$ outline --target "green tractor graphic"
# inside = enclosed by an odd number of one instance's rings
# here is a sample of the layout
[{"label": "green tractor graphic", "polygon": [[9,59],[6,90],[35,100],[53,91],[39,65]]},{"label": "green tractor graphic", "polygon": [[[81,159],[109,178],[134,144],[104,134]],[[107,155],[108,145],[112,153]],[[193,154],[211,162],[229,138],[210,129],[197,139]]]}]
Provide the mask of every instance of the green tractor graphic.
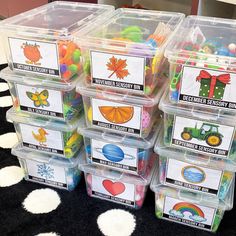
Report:
[{"label": "green tractor graphic", "polygon": [[182,133],[181,134],[181,138],[184,140],[189,141],[193,138],[203,141],[207,141],[205,142],[210,146],[215,147],[219,146],[222,142],[223,135],[218,132],[218,125],[215,125],[207,123],[203,123],[200,129],[198,128],[197,127],[197,122],[194,128],[188,127],[184,127],[184,129]]}]

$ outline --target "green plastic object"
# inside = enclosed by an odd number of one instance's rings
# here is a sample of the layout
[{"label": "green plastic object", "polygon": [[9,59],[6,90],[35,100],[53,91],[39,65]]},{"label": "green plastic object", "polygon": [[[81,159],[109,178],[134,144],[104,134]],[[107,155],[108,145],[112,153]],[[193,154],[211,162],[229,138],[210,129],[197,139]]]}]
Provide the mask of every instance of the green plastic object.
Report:
[{"label": "green plastic object", "polygon": [[143,41],[143,37],[141,28],[137,26],[128,26],[130,27],[126,27],[121,33],[121,36],[124,38],[128,39],[134,42],[141,42]]}]

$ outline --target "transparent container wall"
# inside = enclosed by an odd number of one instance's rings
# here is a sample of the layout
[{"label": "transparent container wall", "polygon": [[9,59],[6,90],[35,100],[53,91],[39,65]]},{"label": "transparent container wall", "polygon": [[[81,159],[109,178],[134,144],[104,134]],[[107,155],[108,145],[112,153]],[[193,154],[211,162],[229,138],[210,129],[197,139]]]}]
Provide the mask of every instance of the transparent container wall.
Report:
[{"label": "transparent container wall", "polygon": [[140,209],[142,206],[145,198],[148,185],[142,184],[136,184],[126,183],[124,180],[120,181],[112,179],[107,178],[103,176],[94,175],[86,172],[84,173],[87,191],[87,192],[89,196],[99,198],[103,200],[112,201],[112,202],[128,206],[136,209]]},{"label": "transparent container wall", "polygon": [[25,124],[21,123],[13,122],[19,141],[23,147],[28,148],[26,149],[32,150],[43,153],[51,154],[65,158],[71,158],[75,156],[78,152],[83,143],[83,137],[79,134],[78,134],[76,128],[72,131],[65,132],[53,129],[36,126],[29,124]]},{"label": "transparent container wall", "polygon": [[[199,205],[195,204],[190,201],[181,201],[177,199],[168,198],[165,194],[159,193],[155,193],[155,213],[157,218],[171,221],[200,229],[216,232],[224,215],[224,211],[218,208],[209,208]],[[211,219],[213,223],[209,223]],[[205,216],[207,212],[209,215]],[[169,203],[168,205],[167,207],[167,203]]]},{"label": "transparent container wall", "polygon": [[74,76],[78,75],[82,72],[81,53],[80,47],[73,40],[73,34],[78,31],[80,36],[80,31],[84,28],[98,20],[102,20],[104,16],[110,13],[113,9],[113,7],[101,5],[63,2],[54,2],[8,19],[2,22],[2,39],[10,69],[18,71],[43,75],[52,79],[66,81],[72,80]]},{"label": "transparent container wall", "polygon": [[223,161],[227,162],[231,162],[231,164],[235,165],[236,155],[236,135],[234,131],[235,127],[231,124],[223,120],[206,120],[197,118],[197,115],[193,116],[188,116],[183,114],[183,116],[175,115],[164,113],[164,144],[168,146],[174,146],[181,149],[186,150],[190,150],[196,153],[208,156],[221,157]]},{"label": "transparent container wall", "polygon": [[18,112],[26,113],[35,116],[45,117],[51,119],[64,120],[68,122],[77,118],[79,118],[79,115],[83,108],[82,96],[76,92],[76,88],[68,90],[64,90],[54,89],[50,87],[44,86],[32,86],[22,83],[16,83],[8,81],[9,86],[14,108]]},{"label": "transparent container wall", "polygon": [[98,165],[99,165],[113,169],[128,173],[144,176],[151,156],[153,152],[151,148],[139,148],[139,146],[133,147],[119,143],[113,142],[112,141],[108,142],[104,142],[96,138],[92,139],[84,136],[84,143],[86,155],[86,159],[88,163],[92,163]]},{"label": "transparent container wall", "polygon": [[208,194],[213,196],[217,196],[219,199],[224,200],[227,195],[234,178],[234,174],[233,172],[217,170],[210,167],[205,166],[193,165],[192,163],[184,162],[184,159],[180,161],[170,158],[159,155],[159,173],[160,183],[164,185],[173,186],[187,190]]},{"label": "transparent container wall", "polygon": [[[54,187],[67,190],[70,191],[74,190],[80,181],[81,177],[81,173],[77,165],[73,167],[61,167],[56,165],[43,163],[37,161],[31,160],[30,161],[26,159],[18,157],[19,162],[21,167],[24,171],[25,175],[25,180],[28,181],[35,182],[41,184],[47,185],[51,187]],[[53,177],[55,171],[60,171],[61,175],[64,171],[64,178],[60,179],[56,178],[57,182]],[[38,171],[38,173],[33,173],[33,172],[32,168],[29,168],[29,164],[31,167],[37,165]],[[33,175],[37,175],[38,176],[33,176]]]},{"label": "transparent container wall", "polygon": [[[146,138],[149,134],[155,121],[160,116],[159,114],[158,105],[156,104],[152,106],[142,106],[137,103],[137,104],[129,102],[116,102],[116,100],[111,98],[112,99],[104,98],[103,99],[102,95],[97,98],[83,95],[83,99],[85,115],[87,127],[91,127],[104,130],[108,130],[121,133],[122,134],[126,134],[138,137]],[[137,96],[137,100],[139,99]]]},{"label": "transparent container wall", "polygon": [[[171,38],[172,34],[183,18],[183,14],[165,12],[143,11],[122,9],[118,9],[111,17],[108,23],[98,26],[97,29],[90,32],[86,35],[89,43],[84,42],[82,48],[83,55],[85,64],[84,68],[87,75],[87,86],[93,86],[118,90],[122,92],[125,90],[130,92],[150,95],[155,87],[159,87],[163,83],[161,74],[165,71],[166,67],[165,59],[163,54],[167,42]],[[121,73],[114,71],[113,68],[118,63],[125,63],[122,68]],[[99,69],[99,62],[103,69]],[[115,61],[115,59],[120,60],[121,61]]]}]

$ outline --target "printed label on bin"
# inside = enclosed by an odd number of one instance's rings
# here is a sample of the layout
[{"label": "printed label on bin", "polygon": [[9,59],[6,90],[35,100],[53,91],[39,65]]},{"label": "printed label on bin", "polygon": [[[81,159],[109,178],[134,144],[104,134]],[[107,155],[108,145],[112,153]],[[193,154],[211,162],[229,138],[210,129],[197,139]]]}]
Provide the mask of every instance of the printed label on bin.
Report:
[{"label": "printed label on bin", "polygon": [[222,179],[223,173],[223,171],[192,165],[185,162],[180,161],[173,159],[168,159],[165,183],[169,185],[173,185],[178,187],[180,186],[189,189],[215,195],[218,195],[219,187]]},{"label": "printed label on bin", "polygon": [[212,230],[212,225],[214,221],[216,210],[216,209],[196,204],[190,202],[182,201],[181,200],[166,196],[164,201],[163,212],[163,218],[166,218],[172,221],[178,222],[187,225],[194,226],[199,228],[203,228],[208,230]]},{"label": "printed label on bin", "polygon": [[53,90],[41,88],[37,88],[29,86],[27,86],[19,84],[15,84],[19,101],[20,109],[27,112],[34,113],[47,116],[56,117],[64,119],[62,95],[60,91]]},{"label": "printed label on bin", "polygon": [[117,88],[124,90],[124,89],[132,91],[144,91],[145,84],[145,58],[143,57],[128,56],[117,54],[106,53],[104,52],[90,51],[91,57],[91,66],[92,84],[105,86]]},{"label": "printed label on bin", "polygon": [[234,127],[230,126],[222,125],[205,121],[197,120],[179,116],[175,116],[175,119],[173,125],[172,139],[171,141],[172,145],[176,146],[180,146],[183,148],[194,150],[199,152],[204,153],[226,157],[229,155],[232,144],[234,137]]},{"label": "printed label on bin", "polygon": [[60,75],[58,59],[58,55],[57,44],[53,43],[23,39],[8,37],[13,67],[14,70],[25,71],[37,73],[47,75],[56,76]]},{"label": "printed label on bin", "polygon": [[108,129],[119,131],[125,133],[133,134],[139,136],[141,135],[141,123],[142,107],[138,106],[127,105],[127,104],[113,102],[99,99],[91,99],[92,101],[92,112],[93,116],[92,123],[94,126],[98,126],[103,128]]},{"label": "printed label on bin", "polygon": [[28,160],[26,159],[25,161],[27,169],[29,181],[30,180],[34,182],[44,183],[48,185],[54,186],[66,189],[68,188],[65,169],[62,167],[52,165],[32,160]]},{"label": "printed label on bin", "polygon": [[124,170],[137,173],[137,167],[138,149],[121,145],[110,143],[105,142],[92,139],[91,140],[91,159],[94,163],[112,167],[115,168]]},{"label": "printed label on bin", "polygon": [[96,197],[105,199],[116,202],[134,207],[135,207],[135,185],[133,184],[126,183],[119,181],[104,178],[99,176],[93,175],[92,176],[92,195]]},{"label": "printed label on bin", "polygon": [[[209,69],[184,66],[183,71],[180,90],[179,99],[180,102],[195,104],[200,104],[206,106],[216,107],[236,110],[236,94],[234,90],[236,86],[236,73],[230,73],[228,72]],[[181,75],[180,75],[178,80],[180,79]]]},{"label": "printed label on bin", "polygon": [[46,152],[57,154],[64,154],[64,144],[62,134],[60,131],[56,131],[36,126],[34,126],[23,124],[19,124],[21,132],[22,138],[23,146],[33,149]]}]

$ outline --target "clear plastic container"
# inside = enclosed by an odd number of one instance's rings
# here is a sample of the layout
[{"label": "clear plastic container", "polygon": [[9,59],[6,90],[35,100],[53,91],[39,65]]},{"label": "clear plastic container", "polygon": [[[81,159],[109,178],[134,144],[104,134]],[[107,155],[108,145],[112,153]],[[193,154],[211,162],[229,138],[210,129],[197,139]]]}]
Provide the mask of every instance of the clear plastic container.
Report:
[{"label": "clear plastic container", "polygon": [[114,7],[105,5],[91,4],[56,1],[4,20],[0,24],[2,40],[9,66],[12,70],[27,73],[37,74],[50,79],[69,81],[75,75],[82,73],[81,51],[80,46],[74,42],[74,34],[77,33],[77,37],[84,37],[83,32],[89,25],[93,25],[97,20],[100,23],[107,19],[108,15],[113,11]]},{"label": "clear plastic container", "polygon": [[81,178],[81,172],[78,168],[78,161],[81,155],[80,153],[77,158],[66,159],[55,156],[42,154],[23,148],[19,143],[12,148],[12,154],[17,156],[22,169],[24,170],[25,176],[25,180],[38,183],[43,184],[62,189],[65,189],[72,192],[79,182]]},{"label": "clear plastic container", "polygon": [[171,102],[188,104],[205,108],[211,108],[216,110],[216,113],[220,109],[235,113],[236,111],[236,94],[234,90],[236,83],[236,38],[236,20],[211,17],[193,16],[188,16],[181,25],[176,35],[166,48],[165,55],[168,59],[170,64],[170,92],[169,94]]},{"label": "clear plastic container", "polygon": [[211,196],[207,194],[188,191],[182,189],[170,187],[165,185],[160,184],[159,180],[158,171],[156,171],[152,179],[151,188],[155,195],[155,213],[158,219],[163,219],[182,224],[200,229],[216,232],[226,210],[231,210],[233,206],[234,190],[234,183],[232,184],[230,189],[226,197],[223,201],[218,199],[217,197]]},{"label": "clear plastic container", "polygon": [[141,96],[129,94],[121,94],[117,93],[107,90],[97,90],[91,87],[89,88],[84,86],[84,81],[81,79],[77,86],[77,91],[82,95],[84,107],[86,122],[88,128],[93,128],[112,131],[121,134],[128,134],[137,137],[146,138],[149,134],[151,130],[154,123],[159,117],[160,112],[158,108],[158,103],[165,87],[158,91],[153,91],[153,94],[150,96]]},{"label": "clear plastic container", "polygon": [[160,87],[163,82],[160,75],[166,66],[165,59],[163,55],[167,44],[177,30],[184,17],[184,14],[172,12],[167,12],[131,9],[122,8],[115,11],[104,24],[99,24],[87,32],[85,38],[78,37],[77,42],[81,47],[84,66],[84,71],[87,75],[86,80],[86,85],[88,86],[112,89],[122,93],[125,92],[149,95],[156,87]]},{"label": "clear plastic container", "polygon": [[85,156],[79,160],[79,167],[84,173],[86,184],[87,192],[89,196],[102,199],[103,200],[111,201],[116,203],[121,204],[137,209],[141,208],[143,204],[148,186],[150,183],[156,164],[156,156],[154,153],[150,159],[146,172],[146,175],[143,177],[113,170],[106,167],[98,166],[87,162]]},{"label": "clear plastic container", "polygon": [[154,150],[159,156],[159,177],[161,184],[192,191],[202,193],[208,194],[213,196],[217,196],[219,199],[224,200],[227,194],[234,179],[234,172],[231,172],[224,169],[228,167],[227,165],[222,165],[222,161],[219,159],[215,159],[211,157],[200,157],[196,154],[190,155],[173,147],[166,147],[163,143],[163,132],[160,132],[160,134],[155,145]]},{"label": "clear plastic container", "polygon": [[124,135],[107,131],[103,131],[91,128],[84,128],[85,124],[83,123],[78,125],[78,132],[83,136],[87,163],[91,163],[95,165],[106,167],[128,173],[144,176],[151,156],[153,152],[153,146],[160,128],[160,120],[154,125],[152,130],[149,135],[146,139],[133,137],[134,136]]},{"label": "clear plastic container", "polygon": [[12,121],[13,123],[21,146],[32,151],[46,153],[51,155],[55,155],[66,158],[71,158],[77,155],[78,152],[83,143],[83,137],[77,133],[77,127],[78,119],[70,123],[66,123],[62,121],[56,120],[51,121],[47,119],[41,118],[34,118],[29,115],[22,113],[17,112],[12,108],[8,110],[6,116],[7,120]]},{"label": "clear plastic container", "polygon": [[0,77],[8,82],[9,87],[13,102],[13,106],[17,112],[27,113],[33,116],[39,116],[54,119],[69,121],[78,118],[79,115],[83,108],[82,96],[76,92],[76,84],[78,80],[68,83],[59,82],[42,79],[37,78],[39,77],[26,76],[16,72],[17,73],[12,72],[9,68],[4,68],[0,73]]},{"label": "clear plastic container", "polygon": [[208,155],[225,159],[225,162],[233,164],[235,169],[236,159],[236,137],[235,130],[236,122],[235,117],[230,113],[228,113],[224,110],[204,109],[184,104],[172,104],[169,100],[168,91],[165,92],[161,100],[159,107],[164,113],[164,143],[168,146],[174,146],[181,149],[187,149],[200,154]]}]

